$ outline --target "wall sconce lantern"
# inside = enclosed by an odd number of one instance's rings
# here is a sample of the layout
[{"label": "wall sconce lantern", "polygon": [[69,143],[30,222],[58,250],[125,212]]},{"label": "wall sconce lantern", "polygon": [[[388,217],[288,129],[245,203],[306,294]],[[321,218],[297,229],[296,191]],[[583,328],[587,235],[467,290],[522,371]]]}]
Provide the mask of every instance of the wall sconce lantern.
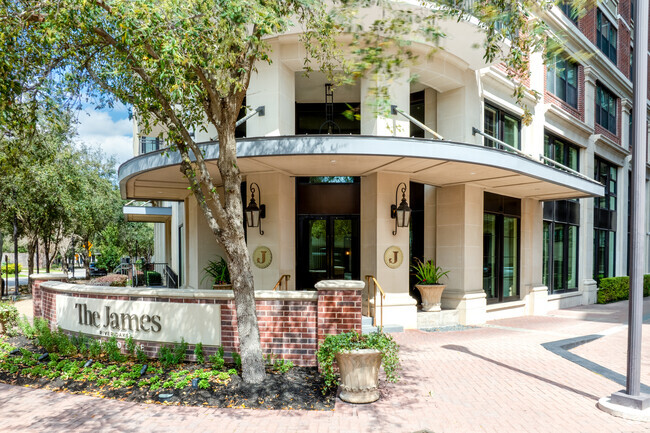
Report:
[{"label": "wall sconce lantern", "polygon": [[[397,187],[396,191],[395,200],[395,204],[391,205],[391,218],[395,219],[395,229],[391,234],[396,235],[398,227],[408,227],[410,222],[411,214],[411,209],[408,204],[405,197],[405,193],[407,189],[405,182],[401,182]],[[397,205],[397,201],[398,193],[401,186],[402,199],[399,205]]]},{"label": "wall sconce lantern", "polygon": [[259,227],[259,231],[260,235],[265,234],[261,227],[261,219],[265,218],[266,214],[266,208],[264,204],[257,205],[254,196],[257,190],[261,204],[261,193],[258,185],[254,182],[250,184],[251,198],[249,203],[245,210],[247,222],[247,226],[252,228]]}]

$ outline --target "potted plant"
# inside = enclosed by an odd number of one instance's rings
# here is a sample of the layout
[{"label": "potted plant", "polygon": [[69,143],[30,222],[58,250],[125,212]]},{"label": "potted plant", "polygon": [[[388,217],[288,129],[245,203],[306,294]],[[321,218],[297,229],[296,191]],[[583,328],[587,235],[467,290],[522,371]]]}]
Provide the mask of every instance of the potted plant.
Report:
[{"label": "potted plant", "polygon": [[431,260],[424,262],[416,258],[414,263],[411,267],[413,271],[413,275],[417,278],[418,282],[415,286],[420,292],[422,297],[422,310],[427,312],[432,311],[441,311],[441,296],[446,286],[439,282],[441,278],[447,275],[449,271],[443,271],[441,267],[436,266]]},{"label": "potted plant", "polygon": [[229,272],[226,262],[221,256],[217,256],[218,260],[213,260],[209,261],[208,265],[203,269],[205,274],[201,281],[202,283],[206,278],[211,277],[213,281],[213,289],[222,289],[226,290],[232,288]]},{"label": "potted plant", "polygon": [[[318,349],[317,356],[322,376],[325,382],[324,392],[333,386],[340,385],[341,391],[339,397],[344,401],[352,403],[370,403],[375,401],[379,398],[378,383],[378,374],[379,368],[382,363],[387,380],[396,383],[399,377],[397,372],[399,368],[398,346],[390,335],[379,332],[363,335],[353,331],[336,335],[328,335]],[[339,375],[335,371],[335,361],[338,367]]]}]

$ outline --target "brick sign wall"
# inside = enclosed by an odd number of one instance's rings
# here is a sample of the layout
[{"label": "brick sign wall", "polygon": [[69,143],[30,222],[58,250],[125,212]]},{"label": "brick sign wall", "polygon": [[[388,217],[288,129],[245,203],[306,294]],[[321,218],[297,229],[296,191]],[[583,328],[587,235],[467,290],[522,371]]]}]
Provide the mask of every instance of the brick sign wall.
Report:
[{"label": "brick sign wall", "polygon": [[[276,292],[264,291],[256,292],[256,306],[262,347],[265,354],[273,354],[301,366],[315,366],[318,343],[328,334],[345,332],[351,330],[361,331],[361,292],[364,282],[328,282],[315,292],[296,292],[290,291]],[[220,304],[221,343],[228,357],[232,351],[238,351],[239,341],[235,308],[231,290],[189,291],[180,290],[101,287],[78,285],[34,279],[33,291],[34,299],[34,317],[46,318],[55,327],[57,323],[56,295],[78,299],[80,304],[84,299],[179,304]],[[163,343],[143,340],[137,340],[149,357],[155,357]],[[204,345],[205,357],[216,352],[217,346],[208,346]],[[190,344],[187,351],[188,359],[193,360],[194,344]],[[213,326],[207,318],[204,326]],[[189,334],[184,340],[193,341]],[[181,311],[183,305],[177,305]]]}]

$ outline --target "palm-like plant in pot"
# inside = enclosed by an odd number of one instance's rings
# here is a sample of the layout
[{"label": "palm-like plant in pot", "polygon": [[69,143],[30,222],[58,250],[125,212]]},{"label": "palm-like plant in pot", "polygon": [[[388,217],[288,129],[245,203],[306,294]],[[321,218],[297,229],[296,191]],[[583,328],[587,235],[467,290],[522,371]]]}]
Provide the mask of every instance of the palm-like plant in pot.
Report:
[{"label": "palm-like plant in pot", "polygon": [[443,291],[446,286],[440,283],[441,278],[447,276],[449,271],[444,271],[441,267],[437,266],[430,260],[424,262],[416,258],[411,268],[413,271],[413,275],[417,278],[418,282],[415,286],[420,292],[422,296],[422,311],[441,311],[441,298]]},{"label": "palm-like plant in pot", "polygon": [[[379,398],[378,383],[378,371],[382,363],[387,381],[396,382],[399,378],[398,371],[400,367],[398,354],[399,348],[391,336],[380,332],[363,335],[355,331],[335,335],[328,335],[319,348],[317,354],[318,361],[325,384],[324,393],[333,386],[340,385],[341,389],[339,396],[342,400],[352,403],[370,403],[375,401]],[[340,373],[337,376],[334,365],[335,361]]]},{"label": "palm-like plant in pot", "polygon": [[203,270],[204,272],[204,276],[201,281],[202,283],[207,278],[212,279],[213,283],[213,288],[226,289],[231,289],[231,283],[230,276],[226,261],[221,256],[217,256],[218,260],[211,260]]}]

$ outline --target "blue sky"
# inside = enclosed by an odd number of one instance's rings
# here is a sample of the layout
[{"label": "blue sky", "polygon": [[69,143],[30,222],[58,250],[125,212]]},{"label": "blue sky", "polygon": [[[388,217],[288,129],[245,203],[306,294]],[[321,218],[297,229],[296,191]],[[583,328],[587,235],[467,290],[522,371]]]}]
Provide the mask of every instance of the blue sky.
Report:
[{"label": "blue sky", "polygon": [[121,104],[117,104],[111,109],[95,110],[92,106],[88,106],[79,112],[78,117],[79,124],[77,125],[78,135],[76,141],[101,149],[106,156],[116,156],[118,165],[133,157],[133,150],[132,146],[133,140],[132,121],[128,119],[128,112],[127,107]]}]

